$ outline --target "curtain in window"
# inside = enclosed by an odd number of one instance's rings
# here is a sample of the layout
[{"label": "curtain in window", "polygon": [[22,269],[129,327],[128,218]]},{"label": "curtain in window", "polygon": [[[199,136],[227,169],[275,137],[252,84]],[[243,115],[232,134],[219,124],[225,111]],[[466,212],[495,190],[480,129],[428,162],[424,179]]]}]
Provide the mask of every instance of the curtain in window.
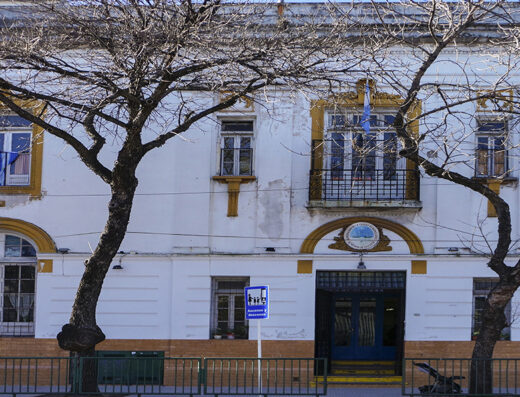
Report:
[{"label": "curtain in window", "polygon": [[20,154],[16,152],[1,152],[0,155],[0,186],[5,186],[6,184],[6,172],[8,167],[13,164]]},{"label": "curtain in window", "polygon": [[15,175],[27,175],[29,174],[30,166],[30,154],[28,153],[20,153],[14,162],[12,163],[11,168],[11,173]]}]

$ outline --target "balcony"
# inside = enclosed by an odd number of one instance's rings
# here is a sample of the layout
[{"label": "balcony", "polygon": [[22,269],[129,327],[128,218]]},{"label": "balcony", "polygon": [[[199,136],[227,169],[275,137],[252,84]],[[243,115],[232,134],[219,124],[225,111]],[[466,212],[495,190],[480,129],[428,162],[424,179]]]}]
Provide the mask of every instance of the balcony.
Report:
[{"label": "balcony", "polygon": [[[309,184],[309,208],[350,208],[399,209],[405,209],[416,210],[422,207],[420,200],[420,181],[419,173],[414,164],[403,158],[398,158],[397,153],[385,152],[378,156],[374,151],[366,151],[364,156],[360,157],[357,153],[345,156],[346,150],[336,154],[333,146],[328,156],[323,153],[323,147],[328,148],[322,141],[321,146],[314,145]],[[324,164],[331,168],[321,168]],[[337,146],[337,142],[332,143]]]}]

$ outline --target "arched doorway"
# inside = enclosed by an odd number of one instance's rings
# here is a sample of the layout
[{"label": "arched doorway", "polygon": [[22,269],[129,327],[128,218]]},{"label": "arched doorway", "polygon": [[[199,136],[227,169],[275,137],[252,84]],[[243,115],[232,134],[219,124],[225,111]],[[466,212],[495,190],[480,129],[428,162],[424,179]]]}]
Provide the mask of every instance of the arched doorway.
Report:
[{"label": "arched doorway", "polygon": [[[315,357],[327,357],[331,363],[348,360],[367,361],[389,361],[395,363],[396,373],[400,372],[398,364],[403,357],[406,281],[406,271],[402,268],[396,270],[389,266],[388,270],[378,269],[374,271],[364,270],[316,270],[315,343]],[[340,231],[329,248],[355,252],[368,252],[391,251],[393,243],[400,241],[402,246],[411,254],[423,254],[424,250],[421,240],[410,230],[404,226],[390,220],[372,217],[350,217],[336,220],[325,224],[312,231],[303,242],[300,253],[312,254],[320,241],[332,232]],[[367,245],[358,247],[347,239],[347,234],[358,227],[372,234],[373,241]],[[426,262],[421,257],[412,259],[410,268],[411,274],[425,274],[427,269]],[[302,260],[298,270],[303,273],[311,273],[313,265],[312,260]],[[385,231],[391,232],[392,240],[385,236]]]}]

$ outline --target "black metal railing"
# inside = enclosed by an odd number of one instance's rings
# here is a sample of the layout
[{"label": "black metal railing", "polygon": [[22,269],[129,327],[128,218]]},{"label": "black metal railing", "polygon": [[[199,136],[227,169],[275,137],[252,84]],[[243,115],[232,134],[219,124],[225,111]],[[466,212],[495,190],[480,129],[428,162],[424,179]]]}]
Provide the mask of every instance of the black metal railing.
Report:
[{"label": "black metal railing", "polygon": [[327,169],[312,169],[310,172],[309,191],[309,200],[334,201],[368,201],[419,200],[419,174],[417,170],[413,169],[358,169],[350,170]]},{"label": "black metal railing", "polygon": [[466,358],[407,358],[403,360],[402,396],[433,396],[441,394],[446,395],[490,397],[501,396],[520,396],[520,359],[513,358],[474,359]]},{"label": "black metal railing", "polygon": [[[119,357],[102,355],[97,357],[0,357],[0,395],[50,395],[54,394],[67,395],[182,395],[186,396],[205,395],[221,396],[226,395],[295,395],[304,396],[308,395],[321,396],[327,394],[327,360],[322,358],[186,358],[164,357],[160,355],[123,356]],[[315,376],[315,367],[324,369],[324,376]]]},{"label": "black metal railing", "polygon": [[344,202],[367,201],[385,201],[408,200],[419,201],[419,172],[416,168],[398,154],[398,143],[394,134],[383,134],[381,139],[344,139],[312,140],[311,165],[309,187],[309,201],[339,201]]}]

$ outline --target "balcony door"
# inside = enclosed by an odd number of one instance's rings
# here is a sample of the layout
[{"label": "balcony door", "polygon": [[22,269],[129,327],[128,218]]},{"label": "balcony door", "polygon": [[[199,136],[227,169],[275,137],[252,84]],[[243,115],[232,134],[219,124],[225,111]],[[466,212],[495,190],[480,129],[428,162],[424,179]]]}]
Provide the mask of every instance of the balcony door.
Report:
[{"label": "balcony door", "polygon": [[392,127],[393,116],[381,114],[372,115],[370,132],[366,133],[359,125],[359,115],[333,115],[329,117],[329,125],[325,142],[325,153],[323,179],[323,189],[326,197],[335,197],[339,200],[379,200],[404,199],[406,187],[406,161],[398,155],[398,143],[397,136]]}]

